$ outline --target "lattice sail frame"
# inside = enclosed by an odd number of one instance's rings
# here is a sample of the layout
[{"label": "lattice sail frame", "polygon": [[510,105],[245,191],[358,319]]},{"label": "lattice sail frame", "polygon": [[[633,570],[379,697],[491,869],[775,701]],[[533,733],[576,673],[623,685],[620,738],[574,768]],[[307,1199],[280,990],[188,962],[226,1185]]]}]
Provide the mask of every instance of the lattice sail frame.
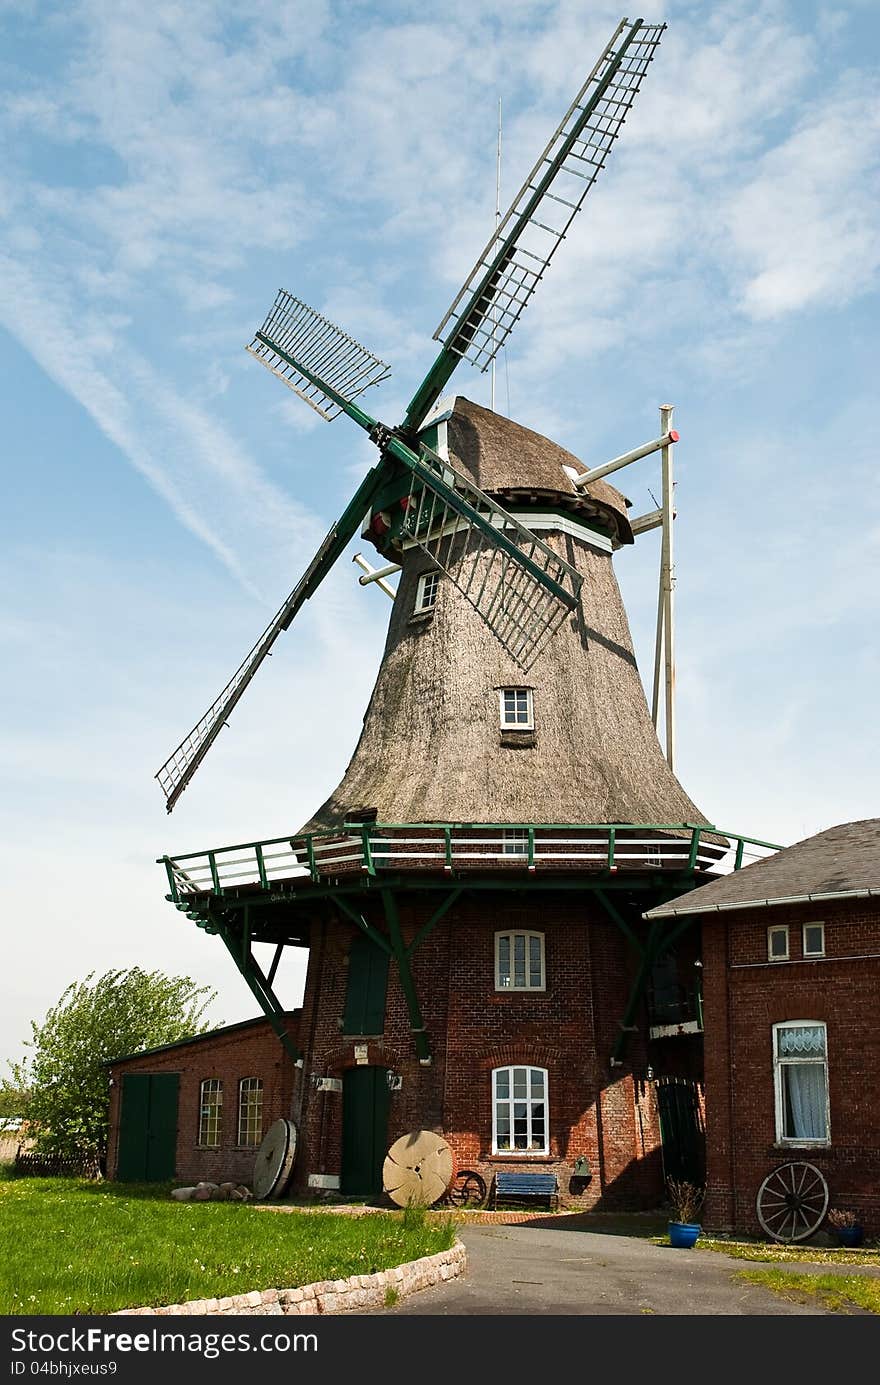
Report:
[{"label": "lattice sail frame", "polygon": [[165,794],[167,811],[170,812],[259,668],[269,654],[278,636],[288,627],[297,611],[309,594],[310,585],[337,537],[337,526],[333,525],[305,572],[227,684],[202,717],[172,753],[154,776]]},{"label": "lattice sail frame", "polygon": [[[516,662],[527,672],[565,618],[577,605],[584,577],[551,548],[425,444],[419,444],[420,471],[413,473],[399,543],[416,545],[441,568]],[[533,573],[536,568],[557,586],[557,592],[548,589]],[[515,553],[497,542],[501,534],[517,549]],[[438,488],[424,469],[434,473],[443,486]]]},{"label": "lattice sail frame", "polygon": [[[623,20],[514,200],[434,334],[452,351],[486,370],[521,315],[603,166],[633,103],[666,26]],[[539,207],[543,220],[534,216]]]},{"label": "lattice sail frame", "polygon": [[311,372],[321,377],[338,395],[351,402],[366,390],[388,378],[392,372],[386,364],[332,322],[284,289],[278,292],[273,306],[253,342],[245,349],[327,421],[332,421],[342,411],[341,406],[316,383],[296,370],[295,366],[278,354],[260,337],[267,337],[276,342],[286,354],[297,358]]}]

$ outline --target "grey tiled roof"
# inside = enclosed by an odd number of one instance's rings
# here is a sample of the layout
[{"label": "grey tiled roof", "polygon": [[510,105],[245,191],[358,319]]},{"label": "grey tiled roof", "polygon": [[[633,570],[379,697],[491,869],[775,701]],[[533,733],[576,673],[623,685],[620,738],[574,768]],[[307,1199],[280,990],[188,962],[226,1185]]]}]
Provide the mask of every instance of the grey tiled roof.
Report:
[{"label": "grey tiled roof", "polygon": [[840,897],[880,896],[880,819],[868,819],[835,826],[647,912],[645,918],[656,919],[753,907],[766,907],[795,901],[824,900]]}]

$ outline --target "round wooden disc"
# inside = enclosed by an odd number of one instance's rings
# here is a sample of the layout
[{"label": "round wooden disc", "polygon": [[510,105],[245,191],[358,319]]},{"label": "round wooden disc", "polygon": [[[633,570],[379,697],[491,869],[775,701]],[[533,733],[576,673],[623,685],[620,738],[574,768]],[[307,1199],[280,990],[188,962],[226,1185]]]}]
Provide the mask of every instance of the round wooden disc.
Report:
[{"label": "round wooden disc", "polygon": [[392,1145],[383,1165],[383,1186],[390,1199],[400,1206],[431,1206],[446,1194],[452,1182],[454,1167],[453,1155],[450,1147],[443,1137],[431,1131],[416,1131],[403,1136]]},{"label": "round wooden disc", "polygon": [[255,1197],[267,1199],[281,1196],[290,1178],[295,1158],[297,1139],[296,1128],[291,1120],[279,1119],[271,1125],[262,1142],[256,1157],[253,1179],[253,1189]]}]

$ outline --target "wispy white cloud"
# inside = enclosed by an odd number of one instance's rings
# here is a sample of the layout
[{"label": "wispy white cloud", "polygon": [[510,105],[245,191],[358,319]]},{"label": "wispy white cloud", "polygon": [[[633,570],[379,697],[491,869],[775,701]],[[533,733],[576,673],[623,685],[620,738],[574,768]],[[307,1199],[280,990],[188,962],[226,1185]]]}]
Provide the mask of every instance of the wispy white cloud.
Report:
[{"label": "wispy white cloud", "polygon": [[145,359],[127,345],[115,318],[92,315],[79,321],[60,284],[37,283],[29,270],[9,257],[0,257],[0,320],[59,385],[77,399],[103,433],[167,503],[179,522],[204,543],[252,595],[261,595],[244,558],[243,526],[251,539],[259,533],[262,544],[283,542],[310,541],[320,530],[309,514],[264,478],[257,467],[203,408],[183,398]]},{"label": "wispy white cloud", "polygon": [[880,237],[876,192],[880,170],[880,84],[865,82],[863,75],[850,74],[807,116],[794,132],[761,158],[753,175],[728,203],[724,217],[745,282],[741,285],[741,302],[746,314],[757,319],[771,319],[815,304],[842,304],[877,287],[880,266]]}]

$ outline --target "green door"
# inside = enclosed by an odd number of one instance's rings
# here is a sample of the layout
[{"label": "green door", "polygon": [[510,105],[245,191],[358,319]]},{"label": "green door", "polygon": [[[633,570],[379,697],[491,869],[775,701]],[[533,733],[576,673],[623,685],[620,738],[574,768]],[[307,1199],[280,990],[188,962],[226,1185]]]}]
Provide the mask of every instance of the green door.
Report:
[{"label": "green door", "polygon": [[159,1182],[174,1178],[176,1155],[179,1075],[170,1073],[150,1074],[134,1073],[123,1075],[117,1167],[117,1180]]},{"label": "green door", "polygon": [[390,1100],[386,1067],[361,1066],[348,1070],[343,1077],[343,1119],[341,1192],[355,1196],[370,1196],[382,1192],[382,1167],[388,1148],[388,1120]]}]

